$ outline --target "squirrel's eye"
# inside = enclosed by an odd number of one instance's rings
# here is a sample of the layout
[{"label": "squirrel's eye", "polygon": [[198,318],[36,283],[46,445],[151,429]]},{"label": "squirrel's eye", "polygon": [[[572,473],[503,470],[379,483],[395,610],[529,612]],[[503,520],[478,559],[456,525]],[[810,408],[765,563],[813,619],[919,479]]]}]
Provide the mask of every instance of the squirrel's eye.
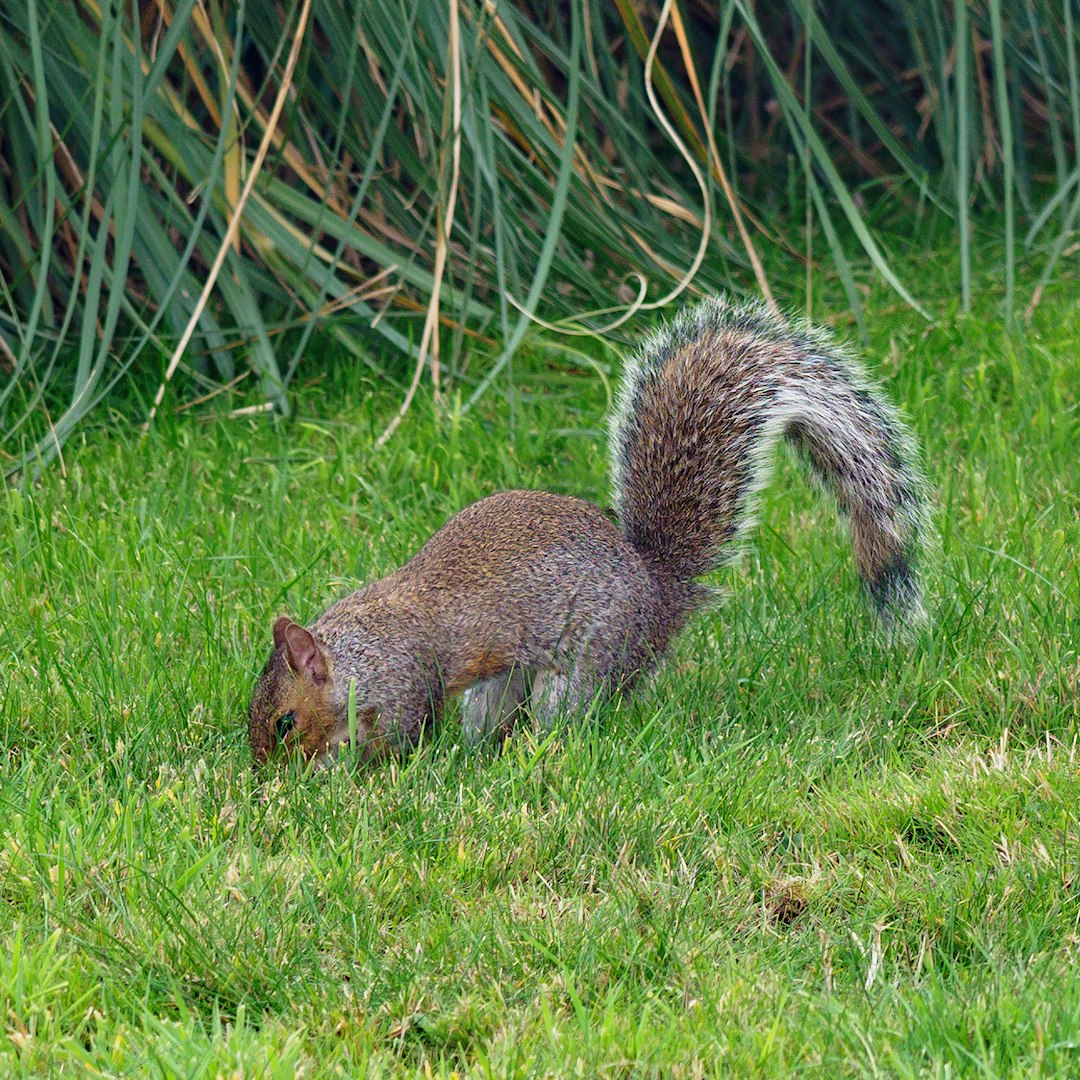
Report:
[{"label": "squirrel's eye", "polygon": [[276,727],[278,738],[284,740],[295,725],[295,713],[291,711],[282,714],[277,720]]}]

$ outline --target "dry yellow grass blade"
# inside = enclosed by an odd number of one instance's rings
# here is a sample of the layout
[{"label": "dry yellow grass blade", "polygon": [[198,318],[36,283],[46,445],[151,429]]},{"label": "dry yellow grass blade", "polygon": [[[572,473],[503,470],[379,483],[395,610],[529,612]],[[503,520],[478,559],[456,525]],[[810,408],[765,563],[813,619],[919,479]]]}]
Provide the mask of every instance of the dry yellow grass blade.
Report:
[{"label": "dry yellow grass blade", "polygon": [[[203,105],[216,127],[221,128],[221,115],[214,97],[202,74],[200,67],[191,55],[185,43],[182,41],[177,44],[177,50],[184,64],[185,70]],[[157,5],[162,21],[167,28],[171,27],[173,20],[173,13],[164,0],[157,0]],[[193,11],[197,15],[201,13],[198,7]]]},{"label": "dry yellow grass blade", "polygon": [[243,212],[268,151],[290,87],[302,44],[310,12],[312,0],[304,0],[281,82],[269,119],[246,182],[230,219],[225,236],[207,276],[203,289],[167,367],[165,375],[157,392],[143,431],[148,430],[164,397],[166,386],[171,380],[206,305],[225,260],[228,250],[238,233]]},{"label": "dry yellow grass blade", "polygon": [[[564,118],[550,109],[546,109],[537,88],[530,86],[513,62],[489,34],[485,34],[484,44],[525,101],[529,102],[535,115],[560,147],[564,144],[566,128]],[[579,176],[590,182],[586,187],[608,206],[612,205],[608,190],[625,190],[622,185],[607,176],[591,162],[584,148],[579,145],[574,148],[574,163]],[[634,189],[629,193],[636,198],[644,198],[661,211],[682,220],[687,220],[686,211],[672,200],[659,196],[652,196]],[[493,4],[487,0],[485,10],[511,51],[519,60],[523,59],[521,51],[503,20],[497,14]],[[495,110],[506,130],[525,152],[532,152],[534,147],[503,110]]]},{"label": "dry yellow grass blade", "polygon": [[[607,332],[623,324],[639,310],[654,310],[665,306],[680,295],[689,285],[702,265],[708,246],[712,223],[712,213],[705,179],[692,155],[661,107],[656,95],[653,77],[658,48],[674,5],[674,0],[665,0],[646,56],[644,78],[646,94],[657,121],[684,158],[698,185],[702,200],[703,212],[700,238],[695,256],[690,266],[662,298],[647,303],[631,304],[623,315],[601,331]],[[678,271],[665,265],[656,252],[652,251],[641,236],[635,235],[636,242],[650,254],[655,264],[663,266],[674,277]]]},{"label": "dry yellow grass blade", "polygon": [[[702,265],[708,245],[712,221],[712,215],[706,182],[692,155],[662,110],[656,96],[653,81],[658,47],[673,9],[673,0],[666,0],[646,54],[644,78],[646,93],[657,120],[683,157],[696,180],[702,197],[703,215],[699,218],[666,197],[655,197],[649,202],[671,216],[684,221],[691,221],[700,228],[700,237],[694,259],[687,271],[681,271],[662,258],[637,230],[627,228],[627,234],[650,259],[666,273],[677,279],[674,287],[658,300],[646,303],[647,282],[639,273],[639,294],[628,306],[609,309],[622,312],[616,319],[599,328],[580,327],[580,319],[566,320],[566,324],[555,324],[544,321],[530,312],[513,296],[506,297],[510,303],[537,325],[571,336],[594,336],[608,333],[620,327],[640,311],[663,307],[679,296],[688,287]],[[586,162],[586,173],[594,181],[594,189],[603,195],[604,189],[618,187],[615,182],[602,179]],[[692,72],[692,59],[687,46],[683,51],[684,59]],[[575,150],[575,164],[585,159]],[[771,303],[772,299],[766,282],[765,291]],[[704,107],[699,90],[698,94],[704,116]],[[685,43],[685,33],[681,33],[680,43]]]},{"label": "dry yellow grass blade", "polygon": [[[225,148],[223,162],[225,199],[230,212],[235,212],[240,194],[242,155],[238,108],[234,97],[224,123]],[[214,33],[203,5],[203,0],[197,0],[193,13],[194,21],[216,57],[224,85],[228,86],[230,65],[225,54],[226,47],[231,53],[234,47],[224,28],[219,28],[219,33]],[[242,247],[238,229],[233,238],[233,249],[238,255]]]},{"label": "dry yellow grass blade", "polygon": [[679,44],[690,85],[701,116],[702,125],[705,131],[714,174],[722,188],[745,251],[753,269],[758,286],[770,308],[774,311],[778,309],[758,254],[746,228],[739,202],[729,182],[716,144],[685,28],[678,5],[672,4],[672,26]]},{"label": "dry yellow grass blade", "polygon": [[[450,178],[445,203],[438,206],[437,215],[436,244],[432,287],[414,373],[406,396],[394,417],[376,441],[376,448],[383,446],[401,423],[413,400],[429,355],[432,372],[433,391],[437,402],[440,396],[440,378],[438,356],[439,305],[441,286],[449,249],[449,241],[454,219],[460,168],[461,142],[461,86],[459,9],[457,0],[450,0],[449,12],[447,92],[450,96]],[[444,131],[443,149],[441,153],[440,174],[444,173],[445,151],[446,144]]]}]

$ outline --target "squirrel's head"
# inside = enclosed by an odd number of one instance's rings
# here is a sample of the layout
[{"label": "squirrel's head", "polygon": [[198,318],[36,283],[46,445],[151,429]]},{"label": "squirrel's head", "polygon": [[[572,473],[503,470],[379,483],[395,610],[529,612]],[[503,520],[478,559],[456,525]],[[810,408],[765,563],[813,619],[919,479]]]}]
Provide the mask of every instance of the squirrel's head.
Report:
[{"label": "squirrel's head", "polygon": [[[332,651],[310,631],[287,617],[280,617],[273,625],[274,649],[256,685],[249,710],[249,739],[256,764],[265,763],[280,746],[288,753],[299,753],[318,767],[331,763],[342,745],[349,741],[348,686],[341,687],[335,678]],[[365,742],[375,722],[375,713],[359,701],[356,710],[357,736]]]}]

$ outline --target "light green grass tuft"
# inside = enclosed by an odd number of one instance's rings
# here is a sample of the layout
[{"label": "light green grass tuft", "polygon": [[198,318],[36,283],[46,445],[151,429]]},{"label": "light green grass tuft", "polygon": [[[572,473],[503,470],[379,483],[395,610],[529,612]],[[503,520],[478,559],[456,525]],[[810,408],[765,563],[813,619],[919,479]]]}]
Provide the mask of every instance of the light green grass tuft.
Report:
[{"label": "light green grass tuft", "polygon": [[[930,576],[934,627],[918,644],[894,650],[877,640],[833,512],[787,464],[770,491],[748,556],[719,578],[730,598],[691,626],[651,685],[546,740],[521,731],[500,752],[463,750],[451,720],[405,764],[302,780],[286,771],[258,781],[245,746],[244,709],[277,613],[310,619],[328,600],[402,562],[452,511],[497,488],[534,485],[606,501],[603,388],[593,374],[551,370],[552,355],[518,367],[514,436],[491,398],[465,420],[437,423],[419,405],[382,453],[370,446],[396,403],[340,372],[305,388],[293,421],[166,417],[143,444],[133,432],[80,430],[59,469],[2,493],[0,640],[7,662],[0,699],[0,1017],[0,1073],[131,1075],[450,1075],[1030,1076],[1080,1072],[1079,885],[1080,459],[1080,308],[1075,281],[1048,291],[1029,330],[1007,335],[996,315],[998,297],[975,281],[972,316],[943,312],[931,327],[880,291],[866,300],[870,362],[914,422],[938,500],[939,556]],[[951,257],[923,261],[924,296],[957,272]]]}]

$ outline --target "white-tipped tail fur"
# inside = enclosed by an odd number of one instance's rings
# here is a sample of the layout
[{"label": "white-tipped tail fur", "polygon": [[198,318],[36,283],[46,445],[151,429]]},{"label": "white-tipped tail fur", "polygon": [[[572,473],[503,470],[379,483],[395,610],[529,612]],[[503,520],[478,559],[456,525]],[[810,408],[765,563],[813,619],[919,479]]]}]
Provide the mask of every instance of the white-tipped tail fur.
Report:
[{"label": "white-tipped tail fur", "polygon": [[760,304],[736,306],[718,297],[690,308],[647,341],[627,364],[611,435],[615,506],[625,535],[661,570],[684,582],[701,576],[734,551],[737,538],[751,523],[757,495],[768,480],[779,439],[786,437],[810,466],[812,474],[835,498],[848,522],[860,577],[884,620],[914,625],[926,619],[915,568],[929,521],[914,441],[895,410],[852,357],[823,331],[777,316]]}]

